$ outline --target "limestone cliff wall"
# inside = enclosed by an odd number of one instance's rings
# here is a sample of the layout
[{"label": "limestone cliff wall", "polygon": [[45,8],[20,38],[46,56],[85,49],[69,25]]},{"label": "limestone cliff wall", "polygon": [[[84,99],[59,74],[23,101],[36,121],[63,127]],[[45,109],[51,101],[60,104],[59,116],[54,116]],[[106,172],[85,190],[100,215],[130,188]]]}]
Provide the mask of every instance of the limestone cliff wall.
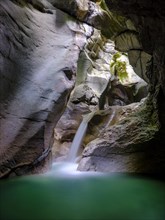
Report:
[{"label": "limestone cliff wall", "polygon": [[117,15],[118,19],[121,15],[121,19],[127,23],[125,31],[118,29],[113,35],[116,47],[118,50],[127,52],[131,63],[137,74],[149,83],[149,94],[142,106],[137,108],[137,114],[132,112],[132,114],[128,116],[126,120],[122,120],[115,125],[108,126],[108,128],[103,130],[96,140],[88,144],[84,152],[79,168],[81,170],[96,170],[108,172],[129,172],[162,173],[164,169],[165,154],[164,149],[165,107],[164,103],[165,95],[164,86],[165,70],[164,66],[165,62],[164,57],[164,50],[165,46],[164,42],[165,30],[165,25],[164,14],[165,4],[163,0],[155,1],[148,0],[146,1],[136,0],[138,1],[131,0],[127,1],[117,0],[105,0],[105,2],[110,11],[113,15]]},{"label": "limestone cliff wall", "polygon": [[47,1],[43,1],[37,6],[38,2],[24,1],[0,1],[0,71],[1,75],[0,88],[0,111],[1,115],[0,122],[0,176],[17,175],[34,171],[38,166],[46,164],[47,159],[50,155],[53,138],[53,130],[65,107],[70,93],[74,86],[77,64],[79,53],[85,42],[87,36],[91,34],[92,28],[83,26],[67,14],[54,7]]}]

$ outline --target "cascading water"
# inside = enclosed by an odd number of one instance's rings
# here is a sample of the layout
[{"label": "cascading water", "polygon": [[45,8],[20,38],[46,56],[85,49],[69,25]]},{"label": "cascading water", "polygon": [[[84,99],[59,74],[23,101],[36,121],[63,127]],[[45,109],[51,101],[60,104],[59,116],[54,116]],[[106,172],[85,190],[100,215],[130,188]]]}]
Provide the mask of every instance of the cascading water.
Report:
[{"label": "cascading water", "polygon": [[84,120],[83,119],[79,127],[75,136],[72,144],[71,147],[69,154],[67,159],[68,159],[69,162],[75,162],[77,154],[78,151],[80,147],[84,137],[85,136],[88,125],[88,124],[89,123]]},{"label": "cascading water", "polygon": [[67,160],[69,161],[67,162],[75,162],[76,160],[77,154],[80,147],[82,143],[84,136],[85,136],[89,121],[92,119],[96,112],[95,110],[94,112],[92,112],[84,116],[83,115],[83,119],[81,123],[73,140],[70,150]]},{"label": "cascading water", "polygon": [[[88,172],[83,172],[77,171],[77,168],[78,164],[76,163],[76,159],[78,152],[78,151],[81,146],[84,136],[85,136],[89,121],[90,121],[97,112],[99,110],[96,110],[92,112],[83,116],[83,119],[77,131],[72,143],[68,156],[66,160],[62,162],[54,162],[50,171],[45,174],[48,175],[63,176],[66,176],[72,174],[81,174],[82,176],[87,175]],[[100,175],[98,172],[97,175]],[[91,171],[90,174],[91,176]]]}]

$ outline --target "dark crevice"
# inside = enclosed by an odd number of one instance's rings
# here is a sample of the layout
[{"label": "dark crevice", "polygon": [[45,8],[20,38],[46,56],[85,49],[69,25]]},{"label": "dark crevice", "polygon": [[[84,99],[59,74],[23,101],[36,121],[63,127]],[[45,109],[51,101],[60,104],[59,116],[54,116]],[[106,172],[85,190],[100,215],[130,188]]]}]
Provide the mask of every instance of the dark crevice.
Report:
[{"label": "dark crevice", "polygon": [[43,120],[32,118],[23,117],[19,119],[21,119],[28,120],[34,122],[43,122],[45,120]]},{"label": "dark crevice", "polygon": [[12,173],[15,173],[16,176],[21,176],[19,175],[27,174],[32,170],[41,164],[49,155],[51,151],[51,148],[47,148],[47,149],[43,151],[42,155],[38,157],[31,163],[29,163],[21,165],[17,165],[17,166],[12,168],[12,167],[6,165],[2,165],[1,168],[5,167],[10,170],[5,172],[1,178],[0,176],[0,179],[5,179],[9,177]]},{"label": "dark crevice", "polygon": [[73,73],[70,69],[66,68],[67,69],[63,69],[63,71],[68,79],[68,80],[72,80]]},{"label": "dark crevice", "polygon": [[29,6],[28,5],[28,4],[32,5],[35,9],[43,13],[52,14],[53,14],[53,11],[50,9],[45,8],[43,4],[41,2],[37,2],[32,0],[25,0],[27,1],[23,0],[11,0],[13,3],[21,7]]}]

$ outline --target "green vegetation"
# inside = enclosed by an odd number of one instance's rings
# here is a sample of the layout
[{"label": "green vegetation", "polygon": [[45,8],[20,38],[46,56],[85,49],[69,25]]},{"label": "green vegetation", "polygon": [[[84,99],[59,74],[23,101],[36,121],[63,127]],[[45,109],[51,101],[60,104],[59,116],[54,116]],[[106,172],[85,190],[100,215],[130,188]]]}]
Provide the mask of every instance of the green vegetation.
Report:
[{"label": "green vegetation", "polygon": [[122,53],[118,52],[114,54],[110,63],[110,69],[111,73],[117,76],[122,83],[127,77],[128,79],[128,73],[126,68],[127,64],[126,62],[121,60],[121,57],[122,55],[127,56],[125,53]]}]

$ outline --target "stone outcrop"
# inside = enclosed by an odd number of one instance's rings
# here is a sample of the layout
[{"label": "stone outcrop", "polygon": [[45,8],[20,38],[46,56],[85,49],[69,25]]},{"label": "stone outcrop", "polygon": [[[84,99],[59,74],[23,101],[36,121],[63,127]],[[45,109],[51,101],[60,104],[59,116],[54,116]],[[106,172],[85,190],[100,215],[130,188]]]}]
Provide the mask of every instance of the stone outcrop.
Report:
[{"label": "stone outcrop", "polygon": [[1,75],[0,90],[1,117],[0,124],[0,176],[5,177],[11,175],[19,175],[30,172],[37,172],[37,166],[41,173],[41,167],[45,166],[49,160],[53,138],[53,131],[54,127],[64,110],[70,93],[74,86],[78,57],[87,37],[91,34],[92,28],[85,24],[81,24],[65,13],[54,7],[49,2],[43,1],[39,1],[47,4],[36,5],[38,1],[0,1],[0,23],[1,27],[0,44],[0,51],[1,55],[0,60]]},{"label": "stone outcrop", "polygon": [[159,125],[158,114],[155,112],[153,115],[153,106],[151,106],[147,99],[143,99],[140,103],[134,103],[123,107],[117,106],[111,107],[104,112],[106,113],[96,117],[94,117],[91,121],[89,125],[89,130],[85,140],[87,144],[83,153],[83,157],[80,162],[78,169],[81,170],[93,171],[110,172],[120,172],[153,173],[161,173],[165,168],[161,161],[165,160],[164,159],[164,155],[165,151],[160,145],[159,140],[155,140],[155,135],[159,130]]},{"label": "stone outcrop", "polygon": [[[140,42],[142,50],[146,53],[152,56],[149,63],[146,63],[148,68],[150,62],[150,68],[146,70],[148,80],[154,88],[156,84],[160,84],[162,92],[165,94],[164,85],[165,74],[164,73],[164,62],[165,64],[164,55],[164,49],[165,45],[164,40],[165,24],[164,20],[165,16],[164,17],[165,1],[161,0],[154,2],[150,0],[144,1],[139,0],[135,1],[125,1],[119,0],[113,1],[109,0],[105,0],[106,3],[110,10],[123,16],[125,16],[133,22],[135,28],[138,35],[138,38]],[[163,100],[163,93],[162,95],[161,94]],[[163,115],[161,117],[165,118]],[[129,50],[128,53],[129,55]]]},{"label": "stone outcrop", "polygon": [[115,32],[114,36],[116,48],[121,51],[127,52],[131,63],[137,74],[149,83],[149,95],[146,100],[148,104],[142,104],[145,111],[141,111],[139,107],[138,108],[137,121],[135,122],[134,114],[133,112],[124,120],[111,127],[111,125],[102,132],[98,138],[89,143],[85,149],[83,155],[83,159],[80,161],[79,170],[94,170],[106,172],[130,172],[157,173],[162,174],[164,169],[165,156],[164,147],[164,131],[165,119],[164,114],[165,110],[164,99],[164,62],[165,64],[164,55],[164,35],[165,25],[163,12],[165,5],[163,1],[154,2],[149,0],[144,2],[140,1],[124,1],[118,0],[114,1],[106,0],[105,1],[111,13],[115,13],[132,21],[131,25],[123,33],[119,28],[117,35]]}]

